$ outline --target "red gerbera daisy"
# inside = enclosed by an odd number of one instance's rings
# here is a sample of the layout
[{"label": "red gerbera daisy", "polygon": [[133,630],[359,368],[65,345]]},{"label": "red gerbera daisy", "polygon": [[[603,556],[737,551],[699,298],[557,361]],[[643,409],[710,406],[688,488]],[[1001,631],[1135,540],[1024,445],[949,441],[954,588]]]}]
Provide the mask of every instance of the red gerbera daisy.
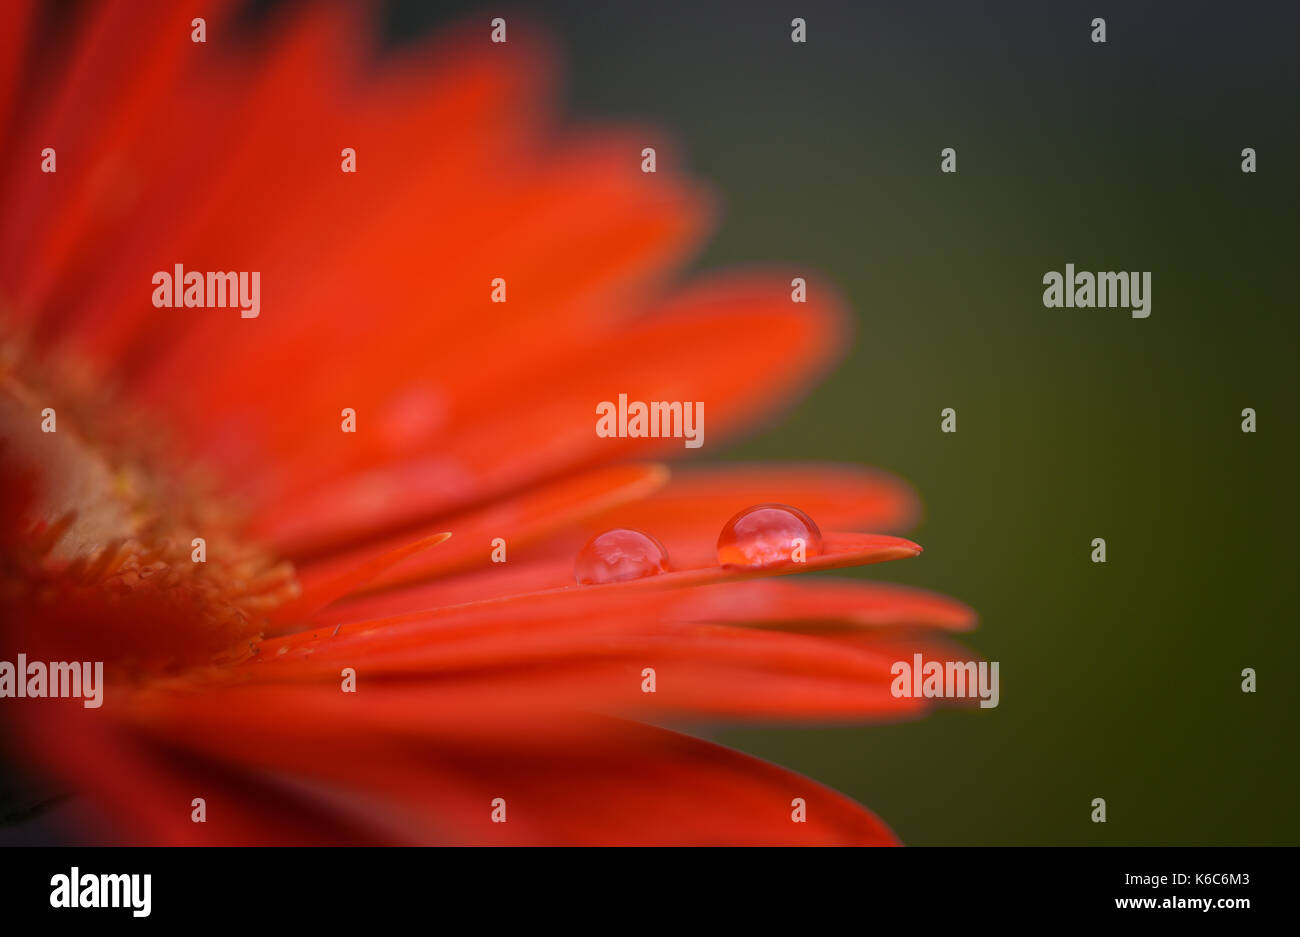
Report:
[{"label": "red gerbera daisy", "polygon": [[[810,280],[805,303],[791,303],[792,272],[730,273],[680,285],[674,271],[699,243],[711,213],[704,193],[667,164],[663,137],[641,129],[562,127],[549,108],[551,63],[543,43],[517,27],[498,45],[482,23],[374,61],[356,54],[363,22],[334,6],[296,10],[243,38],[224,3],[193,10],[162,2],[98,7],[74,27],[18,2],[0,41],[0,122],[6,142],[0,229],[0,537],[0,660],[104,662],[103,701],[0,698],[0,713],[30,771],[89,805],[88,838],[171,843],[890,843],[893,834],[866,809],[800,776],[662,727],[703,719],[824,720],[911,716],[926,703],[890,694],[890,662],[973,622],[966,606],[925,592],[864,582],[764,577],[913,556],[921,549],[903,538],[840,531],[904,527],[916,509],[906,486],[877,472],[820,465],[739,465],[673,473],[654,460],[684,452],[681,439],[602,437],[593,431],[593,406],[613,397],[704,402],[710,445],[790,401],[843,345],[843,321],[828,286]],[[151,277],[179,266],[191,271],[258,271],[266,289],[254,318],[228,308],[156,308]],[[642,149],[658,148],[657,172],[642,172]],[[727,520],[755,503],[780,506]]]}]

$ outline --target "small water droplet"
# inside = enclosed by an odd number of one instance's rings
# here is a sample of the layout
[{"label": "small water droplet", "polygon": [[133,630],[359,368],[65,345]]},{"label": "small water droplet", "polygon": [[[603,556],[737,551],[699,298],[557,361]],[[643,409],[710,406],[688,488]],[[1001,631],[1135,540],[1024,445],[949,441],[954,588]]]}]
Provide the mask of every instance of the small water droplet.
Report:
[{"label": "small water droplet", "polygon": [[[719,564],[762,567],[800,561],[804,558],[821,555],[823,548],[821,532],[813,520],[805,513],[788,505],[770,503],[749,507],[732,517],[724,526],[719,536],[717,551]],[[802,551],[796,541],[802,541]]]},{"label": "small water droplet", "polygon": [[631,580],[664,573],[669,570],[667,550],[655,537],[633,529],[617,528],[597,535],[582,548],[575,561],[575,579],[580,584],[598,584]]}]

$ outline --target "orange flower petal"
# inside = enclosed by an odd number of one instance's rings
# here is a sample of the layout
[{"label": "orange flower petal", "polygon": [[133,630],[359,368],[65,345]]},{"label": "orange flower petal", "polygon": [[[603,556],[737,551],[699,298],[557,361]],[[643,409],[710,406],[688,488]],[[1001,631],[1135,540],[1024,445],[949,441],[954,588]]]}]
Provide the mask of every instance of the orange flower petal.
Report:
[{"label": "orange flower petal", "polygon": [[[0,281],[12,287],[16,309],[32,311],[47,303],[61,271],[66,274],[86,254],[105,239],[107,221],[121,210],[121,193],[142,183],[123,169],[117,154],[131,139],[158,137],[155,119],[160,112],[173,116],[165,100],[175,92],[178,71],[192,60],[194,46],[187,39],[193,16],[205,16],[214,32],[222,29],[230,3],[208,1],[183,9],[155,0],[144,10],[108,4],[92,9],[77,35],[75,49],[61,51],[60,60],[72,66],[50,70],[58,80],[18,146],[22,153],[37,154],[44,145],[57,148],[61,171],[32,185],[29,162],[8,177],[13,190],[0,221]],[[109,318],[101,305],[96,314]]]},{"label": "orange flower petal", "polygon": [[[428,507],[407,500],[387,522],[462,504],[481,496],[479,469],[448,444],[482,422],[527,423],[493,401],[504,388],[530,388],[522,399],[525,407],[546,383],[532,374],[539,361],[553,361],[581,335],[613,340],[621,328],[610,310],[640,311],[647,288],[696,241],[706,209],[695,190],[667,176],[651,190],[633,161],[616,159],[615,152],[635,152],[632,140],[620,135],[573,142],[557,153],[472,154],[479,165],[468,171],[436,164],[375,222],[377,230],[330,243],[331,275],[321,284],[318,255],[265,274],[281,284],[273,312],[246,329],[218,331],[219,321],[206,322],[148,378],[150,400],[169,411],[182,427],[203,423],[210,431],[193,443],[250,483],[250,494],[271,511],[286,509],[313,489],[347,497],[353,478],[371,479],[370,471],[404,460],[435,467],[441,458],[446,495]],[[335,415],[344,404],[358,410],[360,430],[341,447]],[[227,354],[244,362],[237,381],[215,362]],[[490,302],[492,279],[507,279],[509,302]],[[455,228],[429,228],[429,217],[456,217]],[[447,148],[441,138],[424,143],[445,160]],[[317,169],[337,188],[337,165]],[[358,295],[377,313],[358,318]],[[275,471],[250,474],[270,461]],[[472,352],[491,346],[490,357]],[[376,267],[390,272],[376,281]]]},{"label": "orange flower petal", "polygon": [[[0,138],[13,142],[19,137],[18,128],[10,124],[18,103],[17,89],[22,81],[28,78],[28,59],[33,57],[32,28],[38,7],[34,0],[14,0],[6,6],[6,26],[0,33]],[[12,152],[0,157],[0,165],[17,154]]]},{"label": "orange flower petal", "polygon": [[[506,541],[509,558],[533,542],[611,506],[645,497],[662,487],[668,479],[668,469],[656,463],[638,463],[602,468],[566,477],[460,515],[440,519],[436,526],[451,531],[457,539],[449,548],[394,567],[374,583],[375,587],[404,583],[451,572],[484,562],[499,570],[501,564],[491,564],[492,541],[499,537]],[[275,539],[322,543],[314,534],[312,515],[270,532]],[[332,568],[347,568],[374,546],[342,552],[327,552],[318,563],[299,563],[306,568],[322,565]],[[386,538],[382,543],[395,550],[412,537],[409,533]],[[367,516],[363,505],[356,505],[357,534],[364,532]]]},{"label": "orange flower petal", "polygon": [[355,590],[383,572],[413,555],[445,541],[453,535],[448,532],[439,532],[405,544],[395,549],[384,548],[377,550],[367,559],[354,562],[342,569],[323,570],[312,576],[305,576],[300,581],[302,591],[298,598],[289,601],[275,608],[268,618],[272,625],[296,622],[309,616],[338,598]]},{"label": "orange flower petal", "polygon": [[935,628],[962,632],[974,628],[977,617],[971,607],[946,596],[925,590],[893,584],[821,578],[813,580],[767,580],[720,584],[686,592],[667,614],[674,620],[784,627],[799,625],[833,629],[854,628]]},{"label": "orange flower petal", "polygon": [[[825,579],[775,582],[751,579],[730,581],[682,591],[676,603],[663,611],[671,620],[703,620],[759,624],[796,622],[859,627],[909,626],[964,631],[975,627],[976,615],[966,604],[933,592],[885,583],[830,580]],[[567,558],[503,566],[371,594],[357,594],[323,611],[316,622],[365,621],[467,603],[573,588],[573,561]]]},{"label": "orange flower petal", "polygon": [[[681,569],[641,579],[585,586],[570,586],[487,599],[463,605],[396,615],[388,619],[342,623],[330,639],[363,633],[382,643],[415,630],[417,644],[425,622],[436,629],[436,623],[445,617],[481,614],[513,624],[517,617],[535,612],[544,613],[554,610],[563,615],[608,615],[623,610],[663,608],[676,588],[868,564],[917,556],[922,552],[920,545],[902,538],[881,535],[848,533],[825,533],[822,554],[808,558],[807,562],[755,567],[715,565],[686,570]],[[275,655],[304,649],[318,640],[318,631],[304,631],[267,643],[266,651]]]},{"label": "orange flower petal", "polygon": [[[447,401],[448,424],[428,437],[423,451],[412,439],[392,464],[312,487],[295,470],[269,482],[265,523],[270,531],[286,516],[302,516],[327,503],[344,506],[344,524],[351,521],[346,505],[364,503],[376,527],[441,515],[472,502],[496,496],[579,467],[631,457],[688,453],[681,439],[600,438],[596,434],[595,404],[627,392],[631,399],[704,401],[706,441],[726,437],[793,399],[806,381],[838,351],[841,319],[832,297],[797,305],[789,302],[788,281],[772,275],[722,277],[687,289],[657,313],[587,341],[571,334],[565,343],[568,352],[532,353],[533,371],[505,375],[492,386],[493,393],[463,403]],[[301,438],[305,431],[328,438],[331,449],[339,450],[338,429],[323,401],[307,400],[320,416],[286,423]],[[323,541],[344,535],[341,531],[319,530]],[[765,375],[756,388],[750,375]]]},{"label": "orange flower petal", "polygon": [[[30,715],[18,724],[23,735],[16,741],[26,749],[29,766],[38,766],[52,778],[60,778],[79,795],[74,805],[77,841],[115,845],[228,845],[251,844],[284,845],[378,844],[383,838],[345,814],[268,779],[264,771],[215,764],[201,755],[185,755],[174,746],[164,746],[125,723],[42,704],[29,705]],[[192,801],[198,795],[205,801],[206,821],[200,825],[191,819]],[[61,740],[59,745],[48,744],[53,736]]]},{"label": "orange flower petal", "polygon": [[[437,688],[370,688],[352,698],[332,687],[240,688],[207,696],[180,694],[173,700],[152,699],[138,714],[142,725],[169,744],[243,767],[301,778],[325,790],[346,791],[346,803],[375,805],[365,815],[375,828],[400,841],[487,844],[713,843],[832,844],[895,844],[896,839],[880,820],[859,805],[807,779],[718,746],[651,727],[614,720],[575,716],[553,723],[495,724],[496,730],[438,738],[416,717],[437,708]],[[493,799],[505,800],[508,823],[492,823]],[[807,822],[791,822],[794,798],[804,799]]]},{"label": "orange flower petal", "polygon": [[[869,604],[876,633],[856,631],[858,638],[842,640],[840,631],[823,636],[720,624],[674,621],[674,617],[716,611],[716,603],[693,602],[693,595],[664,592],[637,593],[596,587],[517,597],[506,602],[486,602],[383,622],[360,622],[268,642],[259,663],[249,665],[261,681],[330,679],[345,665],[375,681],[396,676],[425,678],[435,675],[448,697],[445,708],[458,712],[481,704],[482,684],[491,684],[493,694],[511,701],[514,718],[531,718],[553,707],[586,708],[637,716],[830,719],[896,716],[921,710],[927,702],[891,696],[892,664],[920,650],[932,658],[945,647],[932,637],[900,633],[926,619],[951,625],[956,608],[925,595],[909,596],[915,606],[900,616],[885,616],[879,599]],[[652,696],[641,693],[640,674],[648,666],[660,669],[665,688]]]},{"label": "orange flower petal", "polygon": [[525,559],[546,552],[573,553],[593,534],[612,527],[630,527],[651,533],[665,545],[674,564],[684,566],[706,565],[714,559],[716,539],[724,524],[739,510],[752,504],[777,503],[793,505],[811,516],[823,528],[845,530],[900,531],[915,523],[919,510],[917,498],[908,484],[884,472],[853,466],[811,463],[758,463],[679,468],[665,488],[649,498],[612,508],[583,522],[577,529],[524,554]]},{"label": "orange flower petal", "polygon": [[[667,546],[671,562],[677,566],[708,566],[714,561],[716,539],[724,523],[747,503],[782,502],[799,506],[825,527],[897,529],[914,521],[917,503],[910,487],[882,472],[840,465],[781,463],[770,465],[734,465],[676,470],[665,488],[645,498],[631,499],[571,524],[567,530],[536,545],[501,531],[511,544],[508,564],[492,564],[487,550],[468,552],[453,566],[438,566],[446,553],[430,554],[424,576],[438,571],[440,578],[382,595],[366,595],[330,611],[336,620],[375,618],[410,611],[571,585],[574,556],[592,535],[613,527],[631,527],[651,533]],[[482,533],[467,537],[456,519],[448,518],[445,526],[457,533],[460,548],[483,539]],[[400,583],[411,584],[418,581],[417,564],[405,564]],[[400,581],[396,572],[374,583],[377,588]]]}]

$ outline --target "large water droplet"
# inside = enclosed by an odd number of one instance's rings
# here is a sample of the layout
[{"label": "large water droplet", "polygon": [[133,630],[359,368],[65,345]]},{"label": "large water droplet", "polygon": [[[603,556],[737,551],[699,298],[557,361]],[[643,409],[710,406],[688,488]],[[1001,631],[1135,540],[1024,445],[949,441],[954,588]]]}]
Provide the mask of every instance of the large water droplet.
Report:
[{"label": "large water droplet", "polygon": [[759,567],[802,561],[822,553],[823,543],[820,530],[809,516],[796,508],[780,504],[760,504],[741,511],[725,524],[719,536],[717,553],[720,564]]},{"label": "large water droplet", "polygon": [[667,550],[655,537],[633,529],[619,528],[600,533],[582,548],[575,561],[575,579],[580,584],[598,584],[631,580],[664,573],[669,569]]}]

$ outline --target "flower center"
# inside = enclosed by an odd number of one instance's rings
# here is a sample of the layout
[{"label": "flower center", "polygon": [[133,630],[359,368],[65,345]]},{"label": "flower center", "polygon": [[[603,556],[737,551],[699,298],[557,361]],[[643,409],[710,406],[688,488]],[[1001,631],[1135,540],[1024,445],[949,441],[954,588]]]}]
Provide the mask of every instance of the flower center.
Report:
[{"label": "flower center", "polygon": [[139,431],[153,429],[124,405],[103,401],[104,394],[77,390],[74,381],[51,379],[52,367],[35,378],[14,365],[15,355],[0,348],[0,660],[22,651],[56,660],[97,660],[116,677],[152,677],[245,658],[256,652],[268,611],[298,592],[293,569],[241,539],[231,507],[207,494],[203,486],[177,469],[157,440]]}]

